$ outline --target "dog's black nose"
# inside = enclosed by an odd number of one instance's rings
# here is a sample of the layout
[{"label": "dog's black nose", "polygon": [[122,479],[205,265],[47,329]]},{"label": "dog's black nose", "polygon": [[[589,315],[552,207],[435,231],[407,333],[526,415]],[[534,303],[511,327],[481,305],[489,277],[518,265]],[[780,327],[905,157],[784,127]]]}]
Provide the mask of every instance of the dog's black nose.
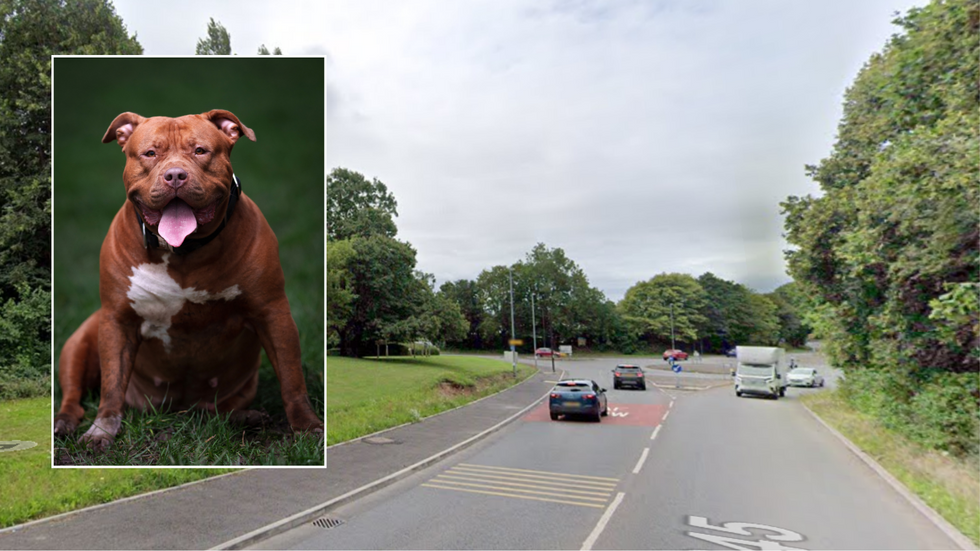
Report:
[{"label": "dog's black nose", "polygon": [[188,177],[187,172],[181,168],[176,167],[168,169],[164,174],[163,177],[167,185],[168,185],[176,189],[185,183]]}]

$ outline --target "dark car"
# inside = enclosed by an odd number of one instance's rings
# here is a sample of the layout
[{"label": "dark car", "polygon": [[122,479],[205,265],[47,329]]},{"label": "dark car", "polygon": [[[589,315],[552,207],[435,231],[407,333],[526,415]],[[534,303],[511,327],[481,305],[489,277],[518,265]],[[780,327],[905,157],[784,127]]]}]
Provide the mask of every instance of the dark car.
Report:
[{"label": "dark car", "polygon": [[597,422],[608,413],[608,405],[605,390],[594,381],[586,379],[569,380],[561,381],[551,390],[549,401],[550,416],[552,420],[557,420],[560,415],[583,415]]},{"label": "dark car", "polygon": [[619,389],[625,386],[646,390],[646,382],[642,368],[635,365],[619,365],[613,370],[614,376],[613,383],[614,389]]},{"label": "dark car", "polygon": [[682,350],[676,349],[669,349],[664,351],[663,356],[664,361],[669,359],[667,358],[673,357],[677,361],[688,360],[688,354]]},{"label": "dark car", "polygon": [[724,352],[724,356],[733,358],[737,357],[737,349],[733,347],[732,348],[725,350]]}]

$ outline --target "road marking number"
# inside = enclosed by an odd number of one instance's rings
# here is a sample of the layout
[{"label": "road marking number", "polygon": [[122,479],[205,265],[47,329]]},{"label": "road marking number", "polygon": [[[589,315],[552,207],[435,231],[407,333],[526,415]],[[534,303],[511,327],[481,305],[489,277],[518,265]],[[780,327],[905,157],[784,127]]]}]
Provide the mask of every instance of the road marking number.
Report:
[{"label": "road marking number", "polygon": [[[805,540],[803,535],[793,531],[768,525],[742,522],[725,522],[719,526],[710,524],[706,517],[690,515],[687,522],[691,527],[710,530],[743,536],[766,538],[762,540],[749,540],[727,536],[694,532],[687,532],[688,536],[719,545],[729,549],[755,551],[801,551],[801,548],[786,546],[780,542],[796,542]],[[751,533],[749,529],[772,532],[760,535]]]}]

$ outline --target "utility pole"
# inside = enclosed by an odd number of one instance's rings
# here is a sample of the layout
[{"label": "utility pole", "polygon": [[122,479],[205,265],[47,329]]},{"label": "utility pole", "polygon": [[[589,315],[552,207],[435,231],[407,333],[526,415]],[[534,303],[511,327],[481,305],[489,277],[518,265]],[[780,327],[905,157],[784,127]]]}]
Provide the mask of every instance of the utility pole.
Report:
[{"label": "utility pole", "polygon": [[674,350],[676,349],[675,343],[674,328],[674,303],[671,303],[670,317],[671,323],[671,349]]},{"label": "utility pole", "polygon": [[512,341],[516,338],[515,333],[514,310],[513,281],[512,272],[512,267],[509,272],[510,298],[511,329],[511,346],[510,344],[512,358],[513,372],[514,377],[517,377],[516,368],[516,353],[515,346]]},{"label": "utility pole", "polygon": [[536,332],[535,309],[535,297],[533,291],[531,295],[532,309],[532,335],[533,343],[534,357],[535,369],[537,370],[538,366],[537,362],[538,358],[536,351],[537,351],[536,338]]}]

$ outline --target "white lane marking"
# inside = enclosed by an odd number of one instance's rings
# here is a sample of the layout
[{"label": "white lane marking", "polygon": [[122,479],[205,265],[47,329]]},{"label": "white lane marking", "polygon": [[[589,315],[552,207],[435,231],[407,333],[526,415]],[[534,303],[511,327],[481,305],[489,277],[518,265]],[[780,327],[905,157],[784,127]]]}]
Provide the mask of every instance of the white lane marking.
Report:
[{"label": "white lane marking", "polygon": [[620,412],[619,407],[614,407],[610,410],[609,410],[608,414],[613,417],[625,417],[629,415],[629,411],[621,411]]},{"label": "white lane marking", "polygon": [[582,545],[581,551],[590,551],[598,538],[606,526],[625,495],[625,492],[619,492],[616,497],[607,509],[592,532]]},{"label": "white lane marking", "polygon": [[640,471],[649,453],[649,448],[644,448],[640,458],[637,463],[633,470],[633,474],[638,474]]},{"label": "white lane marking", "polygon": [[668,409],[672,408],[674,404],[674,400],[671,400],[670,405],[669,403],[669,407]]},{"label": "white lane marking", "polygon": [[662,422],[666,421],[666,420],[670,413],[670,410],[668,410],[664,415],[662,419]]},{"label": "white lane marking", "polygon": [[650,438],[652,440],[654,440],[657,436],[661,427],[661,425],[658,425],[654,430]]}]

